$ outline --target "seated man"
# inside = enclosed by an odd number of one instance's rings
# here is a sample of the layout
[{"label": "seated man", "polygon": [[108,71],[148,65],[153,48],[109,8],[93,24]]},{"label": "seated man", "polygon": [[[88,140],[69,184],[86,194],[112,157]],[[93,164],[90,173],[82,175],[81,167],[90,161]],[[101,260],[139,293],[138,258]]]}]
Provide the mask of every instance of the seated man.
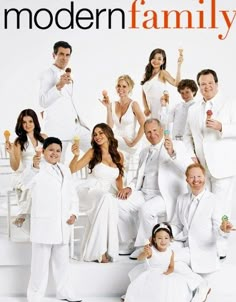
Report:
[{"label": "seated man", "polygon": [[[208,278],[210,273],[212,273],[219,269],[219,259],[217,253],[217,239],[221,236],[225,236],[232,230],[232,225],[228,220],[226,216],[221,212],[218,200],[214,194],[208,191],[205,187],[205,170],[203,166],[197,163],[196,163],[189,166],[186,171],[186,181],[191,189],[190,193],[183,194],[178,197],[176,207],[175,214],[172,221],[172,227],[174,234],[175,241],[180,241],[184,243],[184,248],[176,251],[176,258],[185,259],[195,273],[199,273],[204,277]],[[210,290],[209,286],[205,286],[199,290],[192,301],[196,302],[205,300]]]},{"label": "seated man", "polygon": [[[164,136],[164,132],[158,119],[147,119],[144,125],[144,130],[146,137],[152,146],[144,148],[140,154],[139,163],[136,177],[132,181],[129,185],[118,193],[118,197],[124,201],[119,202],[119,220],[118,227],[121,245],[123,242],[129,243],[135,240],[135,247],[144,246],[146,241],[150,236],[153,226],[158,222],[160,217],[163,217],[165,221],[170,221],[174,212],[176,200],[178,195],[187,191],[187,187],[184,180],[184,171],[191,162],[191,158],[187,154],[184,145],[181,141],[172,142],[168,135]],[[135,214],[139,211],[139,221]]]}]

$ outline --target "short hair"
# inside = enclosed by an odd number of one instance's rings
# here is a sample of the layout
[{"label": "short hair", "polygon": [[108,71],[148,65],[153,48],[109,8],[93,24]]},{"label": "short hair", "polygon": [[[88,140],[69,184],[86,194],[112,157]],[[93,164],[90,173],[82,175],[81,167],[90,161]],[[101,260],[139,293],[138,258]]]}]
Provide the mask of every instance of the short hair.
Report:
[{"label": "short hair", "polygon": [[58,144],[60,147],[62,151],[62,143],[60,139],[55,137],[47,137],[44,142],[43,145],[43,149],[45,150],[49,145],[54,144]]},{"label": "short hair", "polygon": [[200,76],[205,75],[212,74],[214,79],[215,83],[218,83],[218,77],[215,71],[210,69],[204,69],[200,71],[197,75],[197,82],[199,86],[199,80]]},{"label": "short hair", "polygon": [[177,87],[177,89],[179,93],[186,88],[189,88],[192,92],[194,97],[195,96],[196,96],[198,89],[197,85],[195,81],[191,79],[184,79],[180,81]]},{"label": "short hair", "polygon": [[65,48],[69,48],[70,50],[70,55],[72,52],[72,46],[67,42],[63,41],[59,41],[55,43],[53,47],[53,50],[54,54],[57,54],[59,47]]},{"label": "short hair", "polygon": [[188,177],[189,171],[194,168],[198,168],[201,169],[202,173],[205,175],[206,172],[205,169],[201,164],[197,163],[192,163],[194,164],[189,165],[186,170],[185,173],[186,177]]},{"label": "short hair", "polygon": [[156,122],[160,128],[161,126],[161,122],[156,118],[150,118],[146,120],[145,119],[144,126],[144,131],[146,126],[146,125],[152,123],[152,122]]},{"label": "short hair", "polygon": [[134,82],[130,76],[126,74],[123,75],[119,76],[117,80],[117,84],[116,87],[120,81],[123,80],[127,83],[130,89],[131,92],[134,86]]}]

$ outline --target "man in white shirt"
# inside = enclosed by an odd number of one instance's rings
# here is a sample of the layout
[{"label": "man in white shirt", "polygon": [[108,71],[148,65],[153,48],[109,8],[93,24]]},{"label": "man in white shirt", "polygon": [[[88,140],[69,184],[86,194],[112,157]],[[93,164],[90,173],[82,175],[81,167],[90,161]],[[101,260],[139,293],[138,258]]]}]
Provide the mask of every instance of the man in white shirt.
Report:
[{"label": "man in white shirt", "polygon": [[[219,269],[219,258],[217,252],[217,239],[220,237],[226,237],[233,227],[231,223],[227,220],[221,220],[224,217],[216,195],[208,191],[205,187],[205,170],[203,166],[197,163],[196,163],[189,166],[186,171],[186,180],[192,192],[180,195],[177,200],[176,208],[174,217],[171,223],[175,241],[179,241],[184,243],[184,248],[176,251],[176,261],[180,255],[196,274],[197,273],[208,280],[210,274]],[[192,301],[197,302],[205,301],[206,297],[210,290],[209,286],[207,284],[203,284]]]},{"label": "man in white shirt", "polygon": [[[236,142],[236,102],[228,98],[222,96],[218,91],[218,77],[214,70],[207,69],[199,72],[197,76],[197,80],[201,93],[203,97],[202,101],[198,102],[189,109],[184,140],[187,148],[195,162],[201,163],[206,170],[207,186],[211,192],[215,193],[221,202],[220,204],[225,215],[230,216],[232,206],[233,192],[235,188],[236,162],[235,158]],[[226,247],[220,243],[219,250],[220,256],[224,256],[226,252]]]},{"label": "man in white shirt", "polygon": [[[151,146],[144,148],[140,154],[139,163],[136,177],[132,181],[129,185],[118,193],[118,198],[122,199],[119,204],[119,221],[118,226],[120,238],[120,243],[127,242],[132,242],[136,237],[135,246],[141,246],[145,245],[146,240],[150,237],[153,226],[161,219],[166,221],[170,221],[173,215],[177,196],[187,190],[187,187],[184,180],[184,173],[187,167],[191,162],[191,158],[187,154],[184,145],[180,140],[173,143],[168,135],[164,136],[163,129],[157,119],[147,119],[144,125],[144,130],[146,137],[151,144]],[[139,220],[136,214],[139,210]]]},{"label": "man in white shirt", "polygon": [[52,66],[41,75],[40,84],[39,102],[44,111],[43,110],[44,130],[48,136],[54,136],[59,137],[63,142],[63,151],[61,159],[64,162],[66,149],[69,142],[73,141],[74,136],[80,136],[80,147],[85,153],[90,147],[90,131],[79,115],[78,110],[76,106],[77,100],[74,98],[76,87],[71,77],[71,69],[66,70],[66,66],[68,65],[72,51],[71,45],[64,41],[59,41],[54,44],[53,55],[54,62]]}]

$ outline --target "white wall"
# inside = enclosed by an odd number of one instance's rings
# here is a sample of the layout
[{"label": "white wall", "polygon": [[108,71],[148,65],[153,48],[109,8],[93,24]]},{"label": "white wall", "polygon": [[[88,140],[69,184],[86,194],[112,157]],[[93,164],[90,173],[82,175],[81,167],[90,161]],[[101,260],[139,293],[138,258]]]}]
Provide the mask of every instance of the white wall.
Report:
[{"label": "white wall", "polygon": [[[15,29],[16,25],[11,17],[10,29],[3,29],[3,9],[18,8],[30,8],[32,12],[44,7],[50,9],[52,13],[63,7],[70,8],[70,0],[40,0],[36,1],[24,0],[1,0],[0,7],[1,64],[0,81],[0,100],[1,104],[0,117],[0,141],[3,141],[3,129],[10,129],[13,133],[17,116],[21,110],[30,107],[39,112],[38,101],[38,79],[40,72],[48,67],[52,62],[52,45],[59,40],[66,40],[74,47],[70,66],[72,67],[73,75],[77,82],[80,95],[79,106],[83,109],[83,113],[93,127],[96,122],[105,121],[105,108],[98,102],[102,89],[107,89],[112,98],[116,98],[114,85],[118,76],[124,73],[130,74],[136,83],[132,97],[141,103],[141,88],[140,84],[150,52],[155,48],[159,47],[165,49],[168,57],[167,70],[175,76],[178,48],[181,43],[184,49],[184,61],[182,71],[182,78],[195,78],[197,72],[204,68],[211,68],[217,71],[221,87],[225,90],[235,94],[234,90],[235,78],[234,79],[236,45],[232,42],[235,35],[234,23],[227,38],[221,42],[217,37],[219,33],[227,30],[221,15],[217,12],[217,21],[218,29],[205,30],[195,29],[159,29],[154,30],[134,29],[128,29],[130,22],[129,11],[133,0],[98,0],[74,0],[75,11],[84,7],[93,11],[97,8],[122,8],[126,13],[127,30],[123,30],[114,25],[112,30],[105,29],[105,19],[101,20],[101,29],[82,30],[78,28],[71,30],[60,30],[54,26],[47,30],[33,29]],[[146,0],[145,5],[140,6],[140,1],[136,2],[140,12],[137,19],[140,24],[144,10],[153,9],[159,12],[164,9],[188,9],[193,12],[195,23],[197,19],[196,10],[205,10],[205,23],[209,27],[210,4],[208,0],[206,4],[200,4],[196,1]],[[230,8],[230,4],[226,4],[222,1],[217,1],[217,10]],[[46,25],[47,16],[42,14],[38,21]],[[174,96],[179,98],[174,89],[170,89]],[[161,25],[161,12],[158,19]],[[66,16],[63,22],[66,23]]]}]

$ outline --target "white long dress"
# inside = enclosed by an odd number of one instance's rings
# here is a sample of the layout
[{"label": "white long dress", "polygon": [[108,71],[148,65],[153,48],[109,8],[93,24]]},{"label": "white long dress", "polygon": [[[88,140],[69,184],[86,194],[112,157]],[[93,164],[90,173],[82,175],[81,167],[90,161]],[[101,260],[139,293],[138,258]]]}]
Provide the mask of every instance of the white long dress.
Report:
[{"label": "white long dress", "polygon": [[87,185],[89,188],[87,191],[86,198],[81,202],[85,203],[88,202],[91,208],[88,213],[88,222],[86,226],[81,249],[81,259],[85,261],[101,261],[101,256],[106,253],[115,261],[118,255],[118,250],[119,246],[117,226],[118,222],[118,206],[115,194],[117,192],[116,185],[116,180],[119,175],[119,169],[107,165],[99,162],[92,170],[92,174],[88,179]]},{"label": "white long dress", "polygon": [[198,287],[202,279],[196,274],[192,273],[190,269],[183,263],[179,263],[178,268],[172,273],[168,275],[163,274],[167,269],[170,263],[172,252],[170,248],[165,252],[159,252],[156,248],[152,247],[152,257],[146,260],[146,262],[139,265],[130,271],[129,275],[131,282],[126,293],[125,302],[141,302],[145,301],[152,302],[174,302],[172,301],[190,302],[192,298],[192,291]]},{"label": "white long dress", "polygon": [[166,84],[160,81],[159,78],[159,73],[157,73],[154,77],[147,81],[143,84],[143,90],[145,94],[147,102],[148,102],[151,113],[151,118],[156,118],[160,120],[161,107],[161,103],[160,100],[163,95],[163,91],[166,90]]}]

